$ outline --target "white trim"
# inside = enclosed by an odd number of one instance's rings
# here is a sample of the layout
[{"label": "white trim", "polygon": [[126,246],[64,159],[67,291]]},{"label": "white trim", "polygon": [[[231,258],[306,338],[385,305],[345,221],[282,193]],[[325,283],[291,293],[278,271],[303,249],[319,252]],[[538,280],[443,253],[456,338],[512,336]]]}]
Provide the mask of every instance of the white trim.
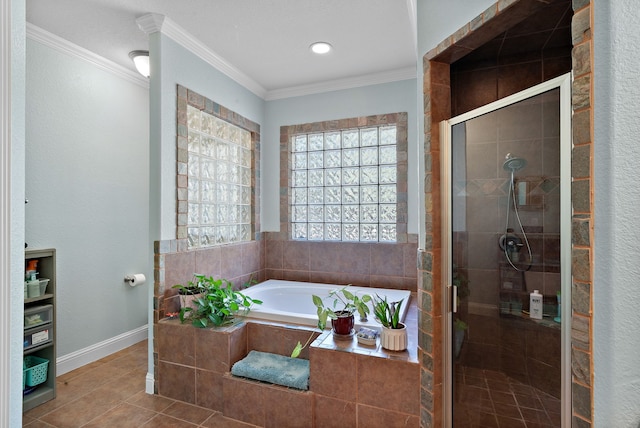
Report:
[{"label": "white trim", "polygon": [[418,42],[417,19],[417,0],[406,0],[409,17],[411,28],[412,36],[412,40],[414,45],[414,49],[416,53],[416,60],[418,57],[418,45],[417,40]]},{"label": "white trim", "polygon": [[26,27],[26,33],[28,38],[65,54],[70,55],[93,65],[118,77],[148,89],[149,87],[149,81],[138,73],[113,62],[86,49],[72,43],[62,38],[39,27],[27,22]]},{"label": "white trim", "polygon": [[95,344],[88,347],[57,358],[56,363],[57,376],[59,376],[90,363],[100,359],[147,339],[148,335],[148,324],[106,340]]},{"label": "white trim", "polygon": [[416,70],[413,66],[407,68],[399,69],[361,76],[349,78],[340,79],[329,81],[268,91],[264,99],[268,101],[327,92],[348,89],[392,82],[396,81],[416,79]]},{"label": "white trim", "polygon": [[151,13],[138,18],[136,21],[140,29],[148,35],[155,32],[160,32],[173,40],[218,70],[263,99],[267,92],[261,85],[235,67],[222,57],[210,49],[204,44],[184,29],[167,17],[159,14]]},{"label": "white trim", "polygon": [[11,380],[11,297],[10,293],[11,275],[11,220],[10,216],[11,208],[11,63],[12,42],[11,37],[11,0],[0,0],[0,95],[1,99],[0,110],[0,379],[4,379],[0,384],[0,427],[9,427],[11,414],[10,401],[12,384]]},{"label": "white trim", "polygon": [[153,395],[154,393],[155,381],[153,373],[148,372],[146,376],[146,380],[145,393]]},{"label": "white trim", "polygon": [[[272,90],[267,90],[250,77],[246,75],[170,19],[163,15],[154,13],[150,13],[135,20],[139,28],[148,35],[155,32],[160,32],[173,40],[221,72],[253,93],[266,101],[354,88],[403,80],[415,79],[417,75],[415,66],[362,76],[342,79],[312,84]],[[416,16],[410,17],[414,22]],[[412,11],[410,7],[410,16]]]},{"label": "white trim", "polygon": [[573,110],[572,101],[572,93],[573,71],[560,77],[560,175],[560,243],[561,289],[561,352],[561,371],[562,375],[561,384],[561,420],[562,426],[570,426],[572,421],[572,380],[571,345],[572,271],[572,200],[571,196],[572,170],[572,114]]}]

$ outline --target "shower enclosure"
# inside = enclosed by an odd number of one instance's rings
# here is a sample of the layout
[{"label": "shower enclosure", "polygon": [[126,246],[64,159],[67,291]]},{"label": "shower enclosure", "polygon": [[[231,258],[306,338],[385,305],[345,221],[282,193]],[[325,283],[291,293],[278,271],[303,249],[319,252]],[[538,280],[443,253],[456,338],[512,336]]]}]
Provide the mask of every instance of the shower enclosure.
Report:
[{"label": "shower enclosure", "polygon": [[570,242],[568,238],[570,225],[570,153],[569,76],[563,76],[445,122],[441,133],[449,138],[443,145],[443,164],[446,171],[443,195],[450,195],[444,212],[448,257],[443,257],[451,296],[447,340],[450,346],[448,381],[452,411],[448,425],[458,427],[561,427],[570,415],[563,410],[570,404],[568,350],[569,337],[568,316],[563,316],[561,303],[570,294]]}]

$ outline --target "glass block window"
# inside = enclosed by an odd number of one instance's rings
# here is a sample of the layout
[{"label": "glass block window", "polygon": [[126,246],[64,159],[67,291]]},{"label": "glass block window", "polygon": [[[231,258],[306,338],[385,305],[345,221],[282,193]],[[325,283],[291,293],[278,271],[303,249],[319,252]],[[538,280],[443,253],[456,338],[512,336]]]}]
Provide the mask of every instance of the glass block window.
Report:
[{"label": "glass block window", "polygon": [[252,232],[252,145],[250,132],[189,104],[186,109],[187,117],[187,222],[186,235],[188,248],[199,248],[251,240]]},{"label": "glass block window", "polygon": [[397,208],[398,197],[397,186],[397,128],[395,124],[309,133],[299,133],[291,136],[290,169],[290,198],[291,240],[383,242],[396,242],[398,233],[397,224],[398,219]]}]

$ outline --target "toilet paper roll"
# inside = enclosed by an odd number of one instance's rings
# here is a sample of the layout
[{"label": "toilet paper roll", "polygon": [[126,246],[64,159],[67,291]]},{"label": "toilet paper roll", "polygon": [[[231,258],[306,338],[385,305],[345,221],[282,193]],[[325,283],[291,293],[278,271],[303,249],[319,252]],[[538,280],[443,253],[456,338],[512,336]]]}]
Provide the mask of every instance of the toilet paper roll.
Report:
[{"label": "toilet paper roll", "polygon": [[146,282],[146,278],[144,274],[133,274],[135,275],[130,275],[126,277],[125,276],[125,281],[128,282],[131,287],[135,287],[135,286],[144,284]]}]

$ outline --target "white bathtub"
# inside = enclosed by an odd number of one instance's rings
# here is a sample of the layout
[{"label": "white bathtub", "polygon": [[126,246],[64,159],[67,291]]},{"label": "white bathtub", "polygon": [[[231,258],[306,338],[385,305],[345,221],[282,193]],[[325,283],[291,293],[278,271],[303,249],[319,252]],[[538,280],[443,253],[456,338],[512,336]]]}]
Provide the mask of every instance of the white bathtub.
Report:
[{"label": "white bathtub", "polygon": [[[262,300],[262,304],[253,306],[247,317],[255,319],[305,325],[315,327],[317,323],[317,310],[312,300],[312,293],[322,298],[327,297],[331,290],[342,288],[343,285],[324,284],[277,280],[271,279],[241,291],[252,298]],[[372,296],[378,295],[382,297],[386,296],[388,301],[398,301],[404,299],[401,309],[400,320],[404,320],[409,305],[410,291],[404,290],[349,286],[350,291],[358,295],[368,294]],[[374,318],[371,310],[367,322],[361,322],[356,312],[355,319],[355,330],[361,327],[366,327],[380,330],[381,326]],[[324,301],[331,304],[331,300],[328,299]],[[326,324],[330,328],[330,320]]]}]

